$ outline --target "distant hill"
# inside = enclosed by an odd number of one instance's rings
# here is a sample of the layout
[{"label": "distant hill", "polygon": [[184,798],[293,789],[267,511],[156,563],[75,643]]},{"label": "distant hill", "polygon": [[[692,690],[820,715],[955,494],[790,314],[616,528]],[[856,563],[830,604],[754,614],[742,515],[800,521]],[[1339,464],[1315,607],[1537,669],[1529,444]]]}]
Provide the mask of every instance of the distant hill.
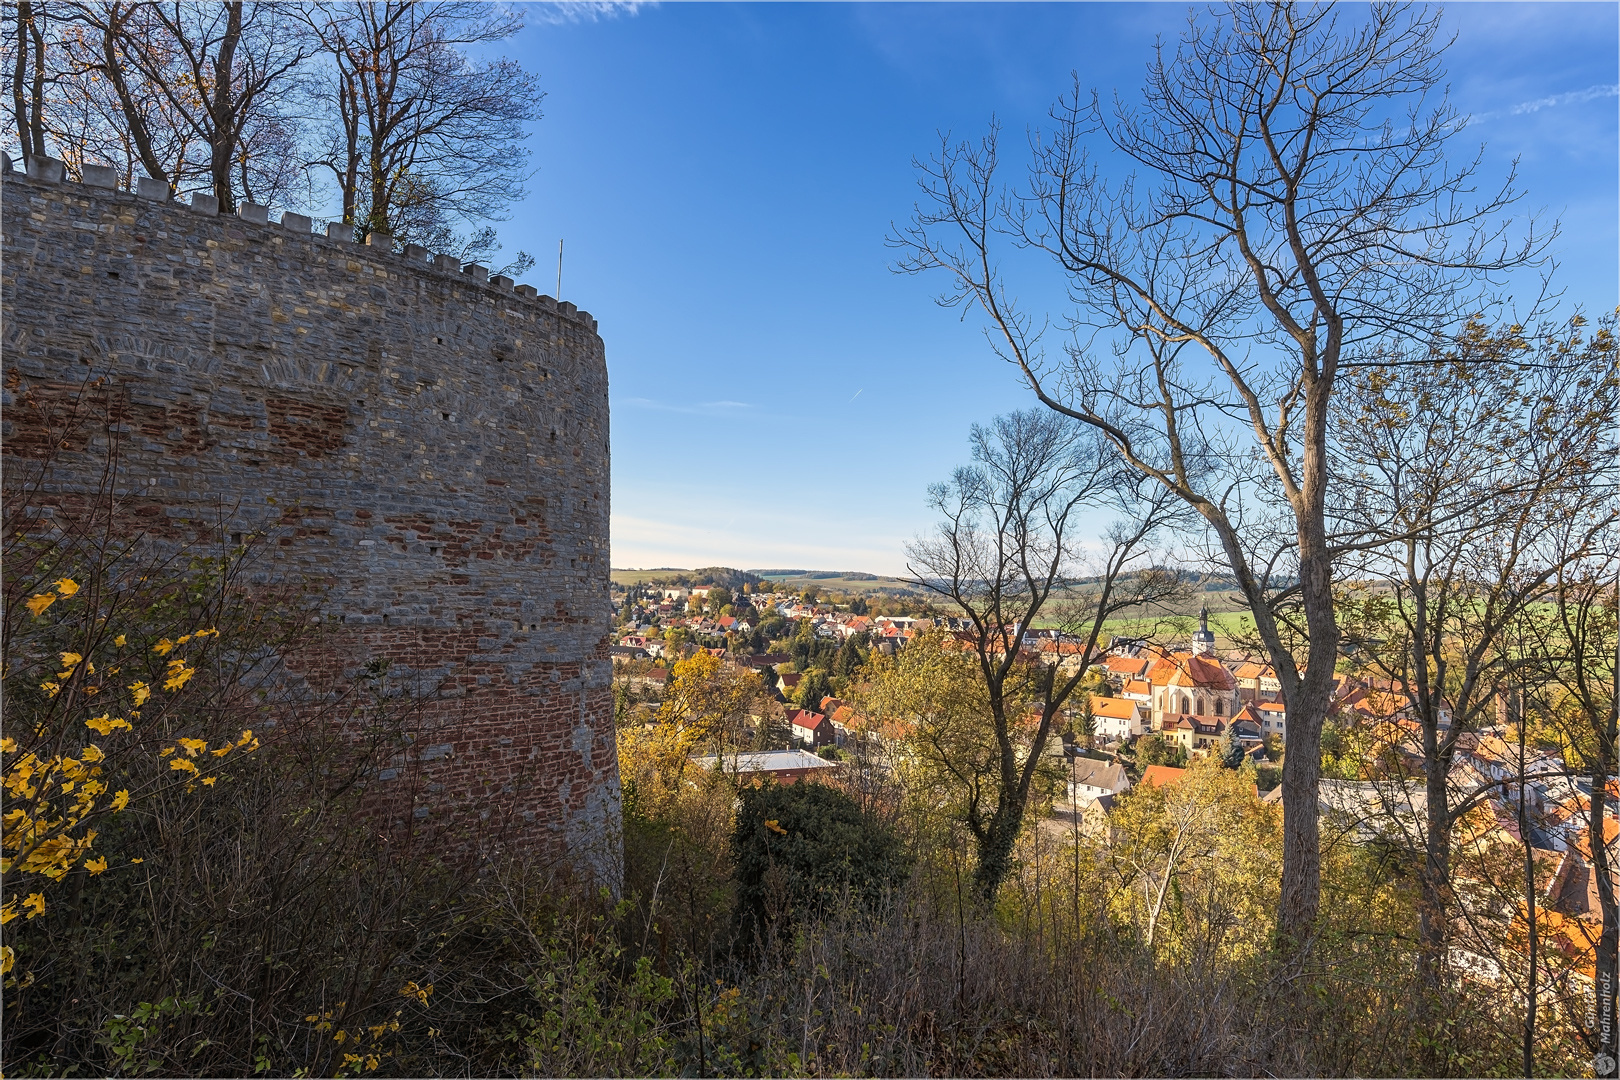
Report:
[{"label": "distant hill", "polygon": [[824,591],[858,594],[882,593],[899,596],[921,596],[920,590],[901,579],[856,571],[827,571],[803,569],[764,569],[742,570],[725,567],[709,567],[692,570],[666,567],[640,570],[614,569],[610,573],[614,584],[623,587],[636,584],[664,584],[672,586],[722,585],[735,590],[745,583],[756,584],[767,582],[786,591],[795,591],[813,584]]},{"label": "distant hill", "polygon": [[642,570],[614,569],[610,571],[612,583],[622,587],[639,584],[656,584],[683,587],[710,585],[723,586],[735,592],[745,584],[759,584],[764,580],[756,574],[727,567],[705,567],[692,570],[668,567]]}]

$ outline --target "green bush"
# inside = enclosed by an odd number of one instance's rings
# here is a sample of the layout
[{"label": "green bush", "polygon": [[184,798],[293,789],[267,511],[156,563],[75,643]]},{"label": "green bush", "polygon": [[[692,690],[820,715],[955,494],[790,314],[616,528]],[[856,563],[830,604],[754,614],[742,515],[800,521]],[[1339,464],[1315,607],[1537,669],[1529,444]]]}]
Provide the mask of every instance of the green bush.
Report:
[{"label": "green bush", "polygon": [[776,924],[807,914],[819,914],[846,900],[872,908],[907,878],[910,864],[893,829],[862,810],[847,794],[822,784],[804,783],[786,786],[768,785],[743,791],[732,840],[739,927],[746,936],[763,933]]}]

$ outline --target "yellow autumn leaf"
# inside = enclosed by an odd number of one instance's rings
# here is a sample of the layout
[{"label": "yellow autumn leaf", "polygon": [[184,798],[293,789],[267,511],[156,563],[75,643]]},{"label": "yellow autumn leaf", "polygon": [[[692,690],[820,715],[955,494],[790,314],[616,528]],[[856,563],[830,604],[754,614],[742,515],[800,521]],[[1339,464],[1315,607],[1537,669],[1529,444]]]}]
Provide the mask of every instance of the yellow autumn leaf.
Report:
[{"label": "yellow autumn leaf", "polygon": [[17,917],[19,913],[17,909],[17,903],[16,898],[8,901],[2,906],[0,906],[0,925],[4,925]]},{"label": "yellow autumn leaf", "polygon": [[185,749],[188,757],[195,757],[201,751],[207,749],[207,744],[206,740],[182,737],[177,740],[180,746]]},{"label": "yellow autumn leaf", "polygon": [[6,974],[10,972],[14,964],[14,950],[9,946],[0,946],[0,975]]},{"label": "yellow autumn leaf", "polygon": [[31,910],[27,916],[30,920],[44,913],[46,905],[43,895],[37,892],[29,895],[22,902],[22,906]]},{"label": "yellow autumn leaf", "polygon": [[105,856],[94,858],[85,861],[84,866],[92,875],[98,875],[108,869],[108,862]]},{"label": "yellow autumn leaf", "polygon": [[0,738],[0,753],[14,753],[18,748],[15,739],[11,737]]},{"label": "yellow autumn leaf", "polygon": [[78,652],[65,651],[59,653],[60,661],[64,666],[70,670],[84,659]]},{"label": "yellow autumn leaf", "polygon": [[184,686],[195,674],[195,669],[189,666],[182,660],[169,661],[168,676],[164,682],[164,689],[171,691],[176,691]]},{"label": "yellow autumn leaf", "polygon": [[113,717],[109,714],[84,721],[86,726],[105,737],[115,730],[132,728],[128,721],[120,717]]},{"label": "yellow autumn leaf", "polygon": [[26,605],[36,618],[40,616],[58,599],[54,593],[40,593],[27,600]]},{"label": "yellow autumn leaf", "polygon": [[195,774],[197,773],[197,766],[188,758],[176,758],[170,762],[170,767],[172,771],[183,771]]},{"label": "yellow autumn leaf", "polygon": [[150,696],[151,691],[149,686],[143,682],[137,682],[128,687],[131,690],[134,704],[137,708],[143,704]]},{"label": "yellow autumn leaf", "polygon": [[115,635],[114,642],[115,646],[121,647],[127,645],[127,637],[123,634]]},{"label": "yellow autumn leaf", "polygon": [[115,795],[112,801],[111,806],[114,812],[119,812],[126,808],[129,802],[130,796],[128,790],[121,789]]},{"label": "yellow autumn leaf", "polygon": [[97,746],[93,744],[87,746],[82,750],[81,760],[86,763],[94,764],[105,759],[105,753]]},{"label": "yellow autumn leaf", "polygon": [[166,655],[175,648],[176,643],[165,637],[153,647],[153,651],[161,655]]},{"label": "yellow autumn leaf", "polygon": [[210,776],[202,779],[201,782],[204,786],[214,786],[218,777]]},{"label": "yellow autumn leaf", "polygon": [[80,586],[71,578],[64,578],[54,582],[57,592],[64,598],[73,596],[80,590]]},{"label": "yellow autumn leaf", "polygon": [[40,688],[47,693],[48,696],[53,698],[58,695],[61,689],[61,685],[54,681],[47,681],[40,684]]}]

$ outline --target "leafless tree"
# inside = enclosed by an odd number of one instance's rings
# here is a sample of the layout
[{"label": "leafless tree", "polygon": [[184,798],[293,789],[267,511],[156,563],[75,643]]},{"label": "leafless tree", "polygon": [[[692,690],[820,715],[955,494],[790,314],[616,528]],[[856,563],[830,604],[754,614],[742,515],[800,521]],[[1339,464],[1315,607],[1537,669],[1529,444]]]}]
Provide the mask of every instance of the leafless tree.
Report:
[{"label": "leafless tree", "polygon": [[[1120,470],[1100,438],[1067,417],[1038,409],[999,417],[987,427],[974,426],[971,438],[973,465],[958,469],[950,481],[931,488],[929,501],[944,516],[935,533],[910,545],[908,566],[913,582],[945,599],[970,624],[963,645],[975,654],[985,690],[995,759],[991,782],[967,805],[966,824],[979,850],[974,882],[981,899],[991,899],[1010,871],[1013,848],[1027,808],[1034,779],[1058,717],[1098,656],[1105,621],[1121,612],[1165,603],[1187,592],[1182,575],[1154,566],[1155,542],[1179,507],[1163,493],[1142,494],[1141,480]],[[1025,642],[1038,620],[1047,621],[1055,649],[1050,657]],[[1087,524],[1104,515],[1115,516],[1098,551],[1088,550]]]},{"label": "leafless tree", "polygon": [[[1142,106],[1106,105],[1078,87],[1052,110],[1053,130],[1034,134],[1028,187],[1012,191],[1000,181],[996,127],[978,144],[944,142],[938,157],[920,165],[925,200],[897,242],[903,271],[944,270],[954,281],[940,302],[982,307],[992,342],[1047,407],[1095,427],[1134,470],[1160,484],[1201,516],[1248,603],[1288,707],[1290,744],[1283,775],[1285,826],[1279,929],[1296,943],[1309,937],[1319,905],[1318,749],[1340,643],[1333,602],[1334,550],[1326,523],[1328,413],[1340,372],[1389,338],[1430,337],[1480,309],[1496,272],[1536,261],[1545,237],[1510,243],[1503,213],[1516,197],[1510,180],[1474,202],[1478,160],[1453,151],[1461,124],[1441,94],[1439,13],[1380,4],[1358,23],[1333,6],[1233,4],[1209,18],[1194,15],[1178,46],[1150,64]],[[1073,333],[1062,357],[1048,358],[1041,339],[1051,323],[1018,308],[998,260],[1003,239],[1052,258],[1076,309],[1058,324]],[[1148,176],[1107,181],[1087,150],[1095,141]],[[1279,601],[1303,615],[1303,656],[1291,649]]]},{"label": "leafless tree", "polygon": [[43,4],[36,5],[30,0],[18,0],[5,21],[14,28],[14,33],[7,36],[6,60],[11,61],[13,110],[19,144],[25,157],[43,157],[46,153],[44,107],[47,76],[47,32],[48,14]]},{"label": "leafless tree", "polygon": [[[222,3],[130,3],[112,0],[71,5],[72,19],[87,26],[78,74],[94,76],[112,90],[134,149],[148,175],[177,187],[188,167],[196,169],[223,212],[233,212],[239,196],[267,198],[266,184],[253,184],[267,166],[274,179],[268,185],[283,189],[292,158],[290,139],[276,136],[293,122],[288,106],[298,90],[298,77],[307,53],[298,27],[273,4],[237,2]],[[195,143],[201,160],[165,160],[157,151],[163,139]]]},{"label": "leafless tree", "polygon": [[1587,337],[1580,319],[1534,332],[1471,323],[1460,336],[1423,352],[1392,352],[1387,365],[1361,367],[1347,374],[1333,406],[1330,454],[1335,481],[1327,512],[1342,579],[1340,623],[1362,666],[1387,693],[1389,707],[1417,721],[1427,806],[1420,914],[1421,957],[1427,984],[1439,985],[1452,909],[1453,826],[1482,797],[1508,798],[1503,790],[1454,791],[1450,782],[1460,738],[1498,723],[1498,702],[1516,698],[1542,658],[1519,645],[1519,624],[1544,602],[1567,562],[1585,562],[1617,523],[1613,418],[1620,406],[1612,316]]},{"label": "leafless tree", "polygon": [[418,3],[392,0],[321,5],[305,12],[329,70],[327,95],[336,107],[328,141],[314,165],[331,173],[342,195],[342,219],[363,233],[380,232],[447,250],[456,220],[499,219],[508,205],[522,197],[528,156],[524,125],[540,117],[538,79],[509,58],[474,63],[465,50],[504,40],[521,29],[522,16],[510,8],[451,0]]}]

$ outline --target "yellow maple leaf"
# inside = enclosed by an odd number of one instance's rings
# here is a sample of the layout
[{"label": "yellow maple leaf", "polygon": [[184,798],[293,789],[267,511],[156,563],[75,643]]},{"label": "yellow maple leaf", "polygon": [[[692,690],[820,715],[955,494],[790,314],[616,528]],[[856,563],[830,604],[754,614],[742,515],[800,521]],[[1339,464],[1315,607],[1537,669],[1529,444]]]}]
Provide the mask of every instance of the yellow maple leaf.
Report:
[{"label": "yellow maple leaf", "polygon": [[98,875],[108,869],[108,860],[103,856],[94,859],[86,860],[84,864],[85,868],[93,875]]},{"label": "yellow maple leaf", "polygon": [[127,645],[127,637],[123,634],[119,634],[114,639],[115,646],[121,647]]},{"label": "yellow maple leaf", "polygon": [[128,790],[122,789],[115,794],[110,807],[117,813],[127,807],[130,797]]},{"label": "yellow maple leaf", "polygon": [[26,605],[36,618],[40,616],[58,599],[54,593],[40,593],[27,600]]},{"label": "yellow maple leaf", "polygon": [[151,691],[149,686],[143,682],[137,682],[128,687],[131,690],[134,704],[137,708],[143,704],[150,696]]},{"label": "yellow maple leaf", "polygon": [[153,651],[161,655],[166,655],[175,648],[176,643],[165,637],[153,647]]},{"label": "yellow maple leaf", "polygon": [[207,749],[207,744],[206,740],[182,737],[177,740],[180,746],[185,749],[188,757],[195,757],[201,751]]},{"label": "yellow maple leaf", "polygon": [[112,731],[120,729],[131,729],[129,722],[121,717],[114,718],[108,713],[85,721],[86,726],[103,736],[109,735]]},{"label": "yellow maple leaf", "polygon": [[43,895],[37,892],[29,895],[22,902],[22,906],[31,910],[27,916],[30,920],[44,913],[46,905]]},{"label": "yellow maple leaf", "polygon": [[184,686],[195,674],[195,669],[189,666],[182,660],[169,661],[168,676],[164,682],[164,689],[171,691],[176,691]]},{"label": "yellow maple leaf", "polygon": [[54,582],[57,592],[63,597],[70,597],[74,595],[80,590],[80,586],[71,578],[64,578]]},{"label": "yellow maple leaf", "polygon": [[170,770],[179,771],[185,771],[193,774],[197,774],[197,766],[188,758],[176,758],[170,761]]}]

